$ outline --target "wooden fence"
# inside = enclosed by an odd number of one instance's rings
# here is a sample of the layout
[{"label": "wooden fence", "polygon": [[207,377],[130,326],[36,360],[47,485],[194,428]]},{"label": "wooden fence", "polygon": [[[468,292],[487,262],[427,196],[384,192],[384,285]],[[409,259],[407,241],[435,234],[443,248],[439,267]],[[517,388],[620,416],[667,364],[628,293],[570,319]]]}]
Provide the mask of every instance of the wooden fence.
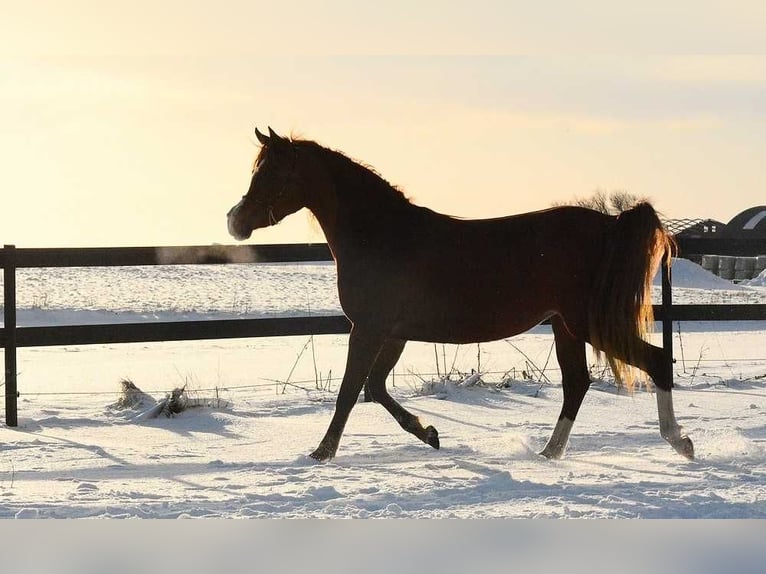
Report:
[{"label": "wooden fence", "polygon": [[[6,244],[0,253],[4,277],[4,327],[0,329],[0,343],[4,349],[5,367],[5,420],[7,426],[17,427],[17,404],[18,394],[16,353],[18,348],[27,347],[214,339],[348,333],[351,325],[344,316],[318,316],[304,317],[127,323],[114,324],[18,327],[16,319],[16,270],[26,268],[214,264],[242,263],[311,262],[332,261],[331,254],[326,244],[285,244],[275,245],[102,248],[19,248]],[[737,305],[673,305],[671,279],[663,272],[662,304],[654,307],[656,319],[663,322],[663,346],[670,351],[668,369],[672,372],[672,322],[700,320],[766,320],[766,305],[751,304]],[[758,255],[766,253],[766,239],[732,243],[716,239],[712,240],[679,241],[682,256],[702,254],[722,254]]]},{"label": "wooden fence", "polygon": [[27,347],[214,339],[320,334],[341,334],[350,332],[350,324],[344,316],[325,316],[125,323],[115,324],[18,327],[16,319],[16,270],[24,268],[135,266],[246,263],[309,262],[333,261],[330,251],[326,244],[287,244],[281,245],[106,248],[19,249],[7,244],[0,253],[4,276],[4,326],[0,331],[0,342],[5,351],[5,403],[6,425],[17,427],[17,404],[18,392],[16,354],[16,348]]}]

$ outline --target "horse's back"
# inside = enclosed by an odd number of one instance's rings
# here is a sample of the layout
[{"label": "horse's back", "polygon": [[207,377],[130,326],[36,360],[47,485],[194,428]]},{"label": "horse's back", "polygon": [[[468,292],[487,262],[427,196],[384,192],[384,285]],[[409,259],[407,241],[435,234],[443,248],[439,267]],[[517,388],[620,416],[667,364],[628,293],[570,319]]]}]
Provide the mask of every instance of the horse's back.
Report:
[{"label": "horse's back", "polygon": [[567,246],[573,250],[580,250],[600,240],[606,225],[613,217],[585,208],[567,206],[491,219],[458,219],[449,217],[435,218],[430,235],[424,244],[426,250],[448,253],[463,260],[470,259],[482,260],[486,257],[500,257],[520,263],[536,250],[539,255],[551,250],[566,250]]},{"label": "horse's back", "polygon": [[446,274],[470,275],[475,282],[486,281],[493,283],[503,277],[513,277],[515,285],[534,283],[541,287],[552,282],[568,284],[572,278],[590,274],[601,257],[604,234],[612,217],[588,209],[573,207],[561,207],[547,210],[493,219],[477,220],[448,219],[437,223],[413,255],[424,268],[424,272],[433,279]]}]

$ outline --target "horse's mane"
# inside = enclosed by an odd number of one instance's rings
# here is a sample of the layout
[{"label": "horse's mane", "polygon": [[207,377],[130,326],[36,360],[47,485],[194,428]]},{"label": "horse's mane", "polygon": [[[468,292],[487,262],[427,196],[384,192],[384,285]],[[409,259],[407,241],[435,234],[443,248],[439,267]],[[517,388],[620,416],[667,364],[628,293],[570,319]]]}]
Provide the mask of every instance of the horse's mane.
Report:
[{"label": "horse's mane", "polygon": [[255,158],[252,165],[252,172],[254,173],[258,167],[262,162],[265,156],[266,146],[261,146],[258,153]]},{"label": "horse's mane", "polygon": [[410,204],[410,200],[397,186],[393,185],[386,180],[372,167],[362,162],[350,158],[343,153],[339,151],[326,148],[311,140],[292,139],[293,144],[321,156],[339,182],[354,193],[365,194],[375,193],[379,196],[399,204]]}]

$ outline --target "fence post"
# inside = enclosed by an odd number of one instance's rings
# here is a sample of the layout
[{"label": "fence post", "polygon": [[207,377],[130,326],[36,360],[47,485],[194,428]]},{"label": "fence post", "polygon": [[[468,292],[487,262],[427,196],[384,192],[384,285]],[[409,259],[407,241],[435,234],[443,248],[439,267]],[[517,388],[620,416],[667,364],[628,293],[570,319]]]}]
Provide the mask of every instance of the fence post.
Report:
[{"label": "fence post", "polygon": [[670,264],[672,264],[672,256],[668,254],[661,265],[661,287],[662,299],[661,303],[662,315],[662,320],[663,348],[665,352],[665,358],[666,362],[665,366],[667,379],[673,384],[673,365],[674,361],[673,356],[672,325],[672,289]]},{"label": "fence post", "polygon": [[18,395],[17,386],[16,334],[16,249],[14,245],[4,245],[5,259],[3,268],[4,286],[4,319],[5,341],[4,355],[5,363],[5,405],[6,425],[10,427],[18,426],[17,409],[17,399]]}]

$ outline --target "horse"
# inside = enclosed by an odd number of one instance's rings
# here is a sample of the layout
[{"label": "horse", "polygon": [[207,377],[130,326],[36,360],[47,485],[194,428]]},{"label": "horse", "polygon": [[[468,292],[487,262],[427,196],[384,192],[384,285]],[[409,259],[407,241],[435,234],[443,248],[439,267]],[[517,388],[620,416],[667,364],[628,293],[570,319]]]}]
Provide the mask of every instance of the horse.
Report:
[{"label": "horse", "polygon": [[310,456],[320,462],[334,458],[346,423],[365,383],[374,401],[382,405],[404,429],[435,449],[440,447],[439,434],[433,426],[425,426],[387,393],[386,380],[409,340],[461,344],[498,340],[519,334],[550,318],[562,378],[563,404],[556,425],[541,455],[552,460],[563,456],[575,418],[591,382],[586,359],[586,343],[608,360],[619,380],[631,387],[636,369],[649,375],[656,389],[660,434],[679,454],[693,460],[693,443],[676,421],[672,398],[672,370],[663,349],[644,340],[652,317],[649,296],[652,277],[661,263],[669,266],[674,244],[649,202],[642,202],[614,217],[575,205],[489,219],[458,219],[415,204],[372,169],[311,140],[281,137],[269,127],[267,135],[254,130],[261,147],[254,163],[248,192],[227,213],[228,231],[237,240],[247,240],[255,229],[271,226],[304,207],[314,215],[325,236],[336,264],[339,301],[351,324],[345,371],[327,432]]}]

